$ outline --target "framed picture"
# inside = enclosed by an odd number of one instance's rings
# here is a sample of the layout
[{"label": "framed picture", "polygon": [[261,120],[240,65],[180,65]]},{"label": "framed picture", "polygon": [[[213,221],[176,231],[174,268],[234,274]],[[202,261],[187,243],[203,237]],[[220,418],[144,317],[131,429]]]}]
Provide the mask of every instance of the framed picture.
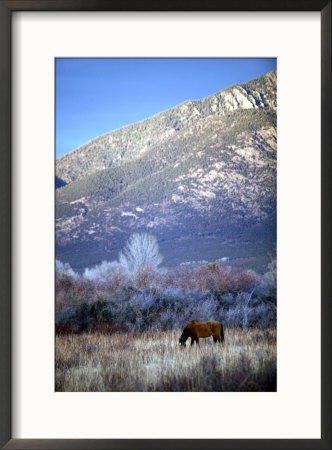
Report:
[{"label": "framed picture", "polygon": [[331,260],[331,184],[329,180],[331,165],[331,2],[269,3],[262,8],[254,2],[195,5],[114,5],[106,1],[17,2],[0,0],[1,106],[1,172],[3,215],[1,222],[1,429],[0,442],[3,448],[205,448],[209,449],[246,448],[331,448],[331,364],[330,351],[331,289],[328,271]]}]

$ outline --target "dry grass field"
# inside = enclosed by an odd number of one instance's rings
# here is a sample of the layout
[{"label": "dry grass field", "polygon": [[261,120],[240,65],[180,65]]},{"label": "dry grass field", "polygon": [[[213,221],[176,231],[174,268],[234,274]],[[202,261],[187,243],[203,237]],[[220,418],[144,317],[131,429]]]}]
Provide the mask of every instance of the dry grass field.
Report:
[{"label": "dry grass field", "polygon": [[97,391],[101,392],[114,391],[276,391],[276,330],[249,329],[246,333],[239,329],[226,329],[224,344],[214,344],[212,338],[200,340],[199,346],[190,347],[188,340],[186,348],[180,348],[178,340],[181,333],[180,330],[106,335],[94,333],[63,335],[56,337],[56,391]]}]

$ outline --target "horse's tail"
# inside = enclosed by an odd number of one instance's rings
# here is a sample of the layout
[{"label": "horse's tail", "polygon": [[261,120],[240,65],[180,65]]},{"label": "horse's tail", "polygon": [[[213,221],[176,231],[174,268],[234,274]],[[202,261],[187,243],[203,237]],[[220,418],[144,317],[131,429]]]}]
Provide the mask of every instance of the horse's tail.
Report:
[{"label": "horse's tail", "polygon": [[220,323],[221,328],[220,331],[220,342],[223,342],[224,340],[224,332],[222,323]]}]

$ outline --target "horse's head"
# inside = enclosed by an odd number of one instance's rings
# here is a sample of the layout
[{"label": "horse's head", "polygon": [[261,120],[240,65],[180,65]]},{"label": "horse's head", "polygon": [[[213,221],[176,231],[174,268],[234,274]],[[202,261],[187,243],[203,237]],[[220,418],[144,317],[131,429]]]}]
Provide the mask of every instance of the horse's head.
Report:
[{"label": "horse's head", "polygon": [[188,336],[186,332],[186,330],[184,330],[179,339],[179,343],[183,346],[185,346],[187,338],[188,338]]}]

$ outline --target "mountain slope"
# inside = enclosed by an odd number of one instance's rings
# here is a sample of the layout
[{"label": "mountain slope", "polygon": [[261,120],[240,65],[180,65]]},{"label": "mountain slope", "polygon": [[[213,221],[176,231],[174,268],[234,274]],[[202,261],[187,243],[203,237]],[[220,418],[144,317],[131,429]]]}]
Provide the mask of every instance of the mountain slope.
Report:
[{"label": "mountain slope", "polygon": [[57,177],[68,183],[109,167],[120,166],[124,162],[135,159],[147,152],[156,144],[162,142],[198,120],[210,117],[225,115],[238,109],[260,109],[265,108],[276,109],[276,72],[274,71],[242,85],[234,85],[204,99],[193,101],[188,101],[167,111],[158,114],[153,117],[104,135],[93,140],[57,160],[56,165]]},{"label": "mountain slope", "polygon": [[57,161],[57,176],[69,183],[56,191],[56,227],[57,257],[71,263],[76,270],[97,263],[104,259],[115,259],[130,234],[137,231],[150,232],[157,237],[167,266],[194,259],[215,259],[223,256],[242,257],[264,257],[275,245],[276,199],[276,73],[273,72],[240,86],[233,86],[202,100],[186,103],[147,120],[96,139]]}]

